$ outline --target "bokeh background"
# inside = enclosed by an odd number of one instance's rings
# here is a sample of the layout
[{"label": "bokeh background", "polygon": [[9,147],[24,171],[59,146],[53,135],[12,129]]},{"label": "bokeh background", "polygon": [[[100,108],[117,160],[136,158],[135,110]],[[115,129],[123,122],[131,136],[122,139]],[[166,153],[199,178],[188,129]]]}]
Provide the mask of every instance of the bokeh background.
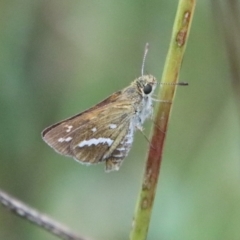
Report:
[{"label": "bokeh background", "polygon": [[[0,0],[0,121],[1,125],[0,142],[0,188],[70,227],[75,231],[96,240],[119,240],[128,239],[136,200],[141,181],[148,144],[140,133],[136,133],[134,145],[129,155],[118,172],[106,174],[102,164],[90,167],[83,166],[68,158],[58,155],[41,140],[40,132],[47,126],[89,108],[112,93],[126,86],[135,78],[139,76],[145,42],[151,43],[146,65],[146,72],[154,75],[160,80],[167,52],[178,1],[172,0],[152,1],[86,1],[41,0],[9,1]],[[180,80],[189,82],[189,87],[179,87],[176,95],[165,146],[160,178],[149,233],[148,240],[188,240],[197,239],[226,240],[240,240],[240,234],[240,61],[240,5],[239,1],[229,0],[216,1],[200,0],[197,4],[190,35],[181,71]],[[14,240],[25,239],[37,239],[53,240],[57,238],[0,208],[0,239]],[[150,120],[146,125],[146,135],[152,124]]]}]

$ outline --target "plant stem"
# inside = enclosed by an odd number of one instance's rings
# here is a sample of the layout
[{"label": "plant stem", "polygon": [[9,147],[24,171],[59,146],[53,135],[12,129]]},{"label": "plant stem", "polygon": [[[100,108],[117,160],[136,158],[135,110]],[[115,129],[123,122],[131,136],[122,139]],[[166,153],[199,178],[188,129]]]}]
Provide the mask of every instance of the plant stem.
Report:
[{"label": "plant stem", "polygon": [[16,215],[36,225],[37,226],[42,228],[61,239],[66,240],[88,240],[87,238],[83,237],[80,236],[74,233],[69,229],[65,226],[54,220],[48,216],[27,205],[26,204],[11,196],[5,192],[0,189],[0,203],[5,207],[10,210]]},{"label": "plant stem", "polygon": [[130,240],[144,240],[146,239],[152,211],[159,174],[162,157],[164,143],[170,114],[176,90],[176,86],[183,57],[190,29],[196,3],[195,0],[179,0],[179,2],[174,24],[168,53],[162,77],[162,83],[164,83],[159,91],[159,99],[164,99],[164,101],[159,104],[156,117],[154,121],[155,125],[153,128],[153,132],[144,174],[141,188],[137,202],[133,224],[130,236]]}]

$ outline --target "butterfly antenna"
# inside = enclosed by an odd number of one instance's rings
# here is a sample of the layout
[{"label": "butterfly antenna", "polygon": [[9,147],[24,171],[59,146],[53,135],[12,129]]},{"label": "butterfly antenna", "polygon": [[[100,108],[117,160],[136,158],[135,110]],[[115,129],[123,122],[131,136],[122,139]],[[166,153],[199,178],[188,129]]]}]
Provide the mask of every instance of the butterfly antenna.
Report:
[{"label": "butterfly antenna", "polygon": [[146,43],[144,53],[142,65],[141,70],[141,74],[143,77],[144,71],[146,57],[149,49],[149,43]]},{"label": "butterfly antenna", "polygon": [[175,85],[182,86],[186,86],[190,85],[186,82],[181,82],[171,83],[167,83],[163,82],[163,83],[160,82],[161,85]]}]

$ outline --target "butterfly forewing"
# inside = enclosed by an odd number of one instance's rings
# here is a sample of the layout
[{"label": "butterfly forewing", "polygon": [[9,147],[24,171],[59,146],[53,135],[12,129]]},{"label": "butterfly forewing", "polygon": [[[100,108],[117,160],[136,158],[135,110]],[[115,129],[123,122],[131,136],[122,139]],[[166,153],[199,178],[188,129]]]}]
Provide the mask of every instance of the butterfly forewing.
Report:
[{"label": "butterfly forewing", "polygon": [[[107,99],[100,103],[99,103],[97,108],[95,107],[71,118],[67,119],[44,130],[43,135],[44,140],[59,153],[67,156],[71,156],[82,163],[91,164],[109,160],[109,164],[114,158],[118,161],[117,166],[121,160],[122,161],[129,151],[132,142],[126,144],[124,139],[128,136],[130,125],[134,112],[133,106],[124,100],[118,99],[117,103],[114,103],[111,99],[110,103]],[[115,164],[113,162],[112,167],[107,167],[109,171],[113,168],[116,170]]]},{"label": "butterfly forewing", "polygon": [[84,126],[90,123],[92,118],[97,117],[93,114],[94,110],[98,110],[103,108],[111,103],[116,102],[121,92],[120,91],[113,94],[109,97],[104,100],[103,101],[81,113],[64,120],[55,124],[54,124],[43,130],[42,135],[43,138],[46,143],[59,153],[64,155],[71,156],[72,156],[71,152],[70,151],[70,145],[69,143],[72,139],[75,133],[75,131]]}]

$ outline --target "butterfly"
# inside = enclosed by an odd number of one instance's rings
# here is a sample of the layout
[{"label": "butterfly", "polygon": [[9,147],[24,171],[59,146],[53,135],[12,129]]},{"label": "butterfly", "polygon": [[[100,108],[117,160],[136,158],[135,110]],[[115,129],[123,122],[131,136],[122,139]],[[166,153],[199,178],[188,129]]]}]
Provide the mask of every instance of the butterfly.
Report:
[{"label": "butterfly", "polygon": [[157,81],[155,77],[151,75],[143,75],[135,79],[129,86],[119,91],[114,93],[104,100],[91,108],[85,111],[51,126],[45,129],[42,133],[43,140],[57,152],[66,156],[72,157],[80,163],[91,164],[105,162],[105,168],[106,172],[114,171],[119,169],[124,159],[128,154],[131,148],[133,142],[134,132],[138,129],[142,131],[142,127],[145,120],[152,116],[153,110],[151,94],[152,95],[157,85]]}]

